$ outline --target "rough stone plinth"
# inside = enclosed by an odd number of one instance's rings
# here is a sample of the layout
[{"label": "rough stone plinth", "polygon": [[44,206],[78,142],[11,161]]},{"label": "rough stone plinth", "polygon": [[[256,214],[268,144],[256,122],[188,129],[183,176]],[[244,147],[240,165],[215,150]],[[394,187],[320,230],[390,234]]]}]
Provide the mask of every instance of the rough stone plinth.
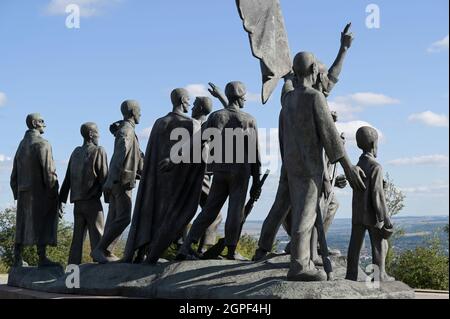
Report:
[{"label": "rough stone plinth", "polygon": [[237,299],[284,299],[355,298],[360,299],[375,298],[379,299],[394,298],[414,298],[414,291],[402,282],[381,283],[379,289],[370,289],[366,286],[364,274],[360,275],[362,281],[356,282],[344,280],[346,259],[342,257],[334,259],[335,281],[329,282],[287,282],[286,275],[289,263],[289,256],[281,255],[276,255],[259,263],[217,260],[174,262],[162,262],[155,266],[143,265],[117,264],[100,265],[96,264],[88,264],[80,266],[80,289],[68,289],[65,284],[66,277],[59,268],[37,268],[29,267],[11,269],[7,285],[51,293],[68,294],[157,298],[196,299],[216,298]]}]

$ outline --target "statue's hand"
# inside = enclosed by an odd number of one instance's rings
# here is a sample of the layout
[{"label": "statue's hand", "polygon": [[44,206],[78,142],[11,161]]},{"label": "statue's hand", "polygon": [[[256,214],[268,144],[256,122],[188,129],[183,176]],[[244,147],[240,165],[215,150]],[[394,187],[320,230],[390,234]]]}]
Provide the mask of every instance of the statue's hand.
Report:
[{"label": "statue's hand", "polygon": [[346,175],[340,175],[336,177],[335,186],[341,189],[345,188],[347,185],[347,180],[345,176]]},{"label": "statue's hand", "polygon": [[349,32],[350,26],[351,28],[351,23],[348,23],[345,28],[343,32],[341,34],[341,47],[347,49],[351,47],[354,37],[353,33],[351,32]]},{"label": "statue's hand", "polygon": [[384,226],[388,229],[394,228],[393,227],[393,225],[389,217],[386,216],[384,222]]},{"label": "statue's hand", "polygon": [[219,99],[222,94],[221,90],[214,84],[210,82],[208,83],[211,88],[208,88],[208,90],[212,96]]},{"label": "statue's hand", "polygon": [[103,186],[103,191],[104,193],[109,195],[111,193],[112,189],[112,184],[108,179]]},{"label": "statue's hand", "polygon": [[64,209],[65,205],[61,202],[59,202],[58,205],[58,213],[59,219],[63,219],[64,213]]},{"label": "statue's hand", "polygon": [[161,160],[158,164],[158,169],[162,172],[168,172],[173,169],[174,165],[174,163],[168,158]]}]

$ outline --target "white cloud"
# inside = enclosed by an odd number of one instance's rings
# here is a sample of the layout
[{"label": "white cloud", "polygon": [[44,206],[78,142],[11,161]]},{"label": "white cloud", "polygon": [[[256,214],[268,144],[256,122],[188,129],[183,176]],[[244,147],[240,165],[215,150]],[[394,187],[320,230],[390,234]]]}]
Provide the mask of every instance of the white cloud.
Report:
[{"label": "white cloud", "polygon": [[426,112],[412,114],[408,118],[409,121],[416,122],[421,122],[426,125],[430,126],[439,127],[449,127],[449,120],[446,114],[437,114],[433,112],[429,111],[424,111]]},{"label": "white cloud", "polygon": [[420,165],[426,165],[439,166],[443,167],[449,165],[449,157],[445,155],[437,154],[433,154],[435,155],[428,155],[412,157],[402,158],[392,160],[387,163],[396,166]]},{"label": "white cloud", "polygon": [[204,96],[208,96],[211,97],[211,96],[206,86],[207,85],[199,84],[190,84],[185,87],[185,88],[189,93],[191,96],[192,97]]},{"label": "white cloud", "polygon": [[449,186],[450,185],[446,184],[435,183],[433,184],[408,187],[404,187],[400,188],[403,192],[407,194],[418,195],[426,195],[443,196],[448,196]]},{"label": "white cloud", "polygon": [[344,133],[346,140],[346,142],[348,142],[353,145],[356,145],[356,133],[358,129],[364,126],[374,127],[377,131],[379,136],[379,141],[383,141],[384,137],[383,133],[378,129],[369,123],[364,121],[358,120],[354,120],[356,121],[342,122],[337,122],[336,125],[337,128],[340,133]]},{"label": "white cloud", "polygon": [[400,102],[399,100],[382,94],[373,93],[369,92],[361,92],[363,93],[358,93],[352,94],[349,96],[350,100],[357,104],[359,104],[363,106],[375,106],[390,105],[399,104]]},{"label": "white cloud", "polygon": [[7,162],[12,160],[12,158],[10,157],[8,157],[2,154],[0,154],[0,162]]},{"label": "white cloud", "polygon": [[103,13],[105,9],[113,5],[118,3],[123,0],[51,0],[46,8],[46,13],[50,15],[67,15],[66,8],[68,5],[75,4],[80,7],[80,15],[84,17],[88,17],[97,16]]},{"label": "white cloud", "polygon": [[3,154],[0,154],[0,172],[7,170],[11,170],[13,165],[13,163],[12,158],[7,156]]},{"label": "white cloud", "polygon": [[427,52],[432,53],[436,53],[444,51],[448,51],[449,47],[449,34],[442,39],[433,43],[427,50]]},{"label": "white cloud", "polygon": [[0,107],[4,106],[6,104],[7,98],[5,93],[1,92],[0,93]]},{"label": "white cloud", "polygon": [[330,109],[336,111],[341,119],[348,120],[352,120],[355,118],[355,114],[362,112],[365,108],[375,106],[396,105],[401,102],[397,99],[393,98],[383,94],[368,92],[361,92],[343,96],[339,96],[329,102]]}]

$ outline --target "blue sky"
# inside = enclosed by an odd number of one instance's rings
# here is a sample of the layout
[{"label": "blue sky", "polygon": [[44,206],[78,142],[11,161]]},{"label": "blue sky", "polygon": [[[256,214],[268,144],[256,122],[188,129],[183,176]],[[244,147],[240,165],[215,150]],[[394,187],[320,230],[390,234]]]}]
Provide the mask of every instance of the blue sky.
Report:
[{"label": "blue sky", "polygon": [[[79,124],[88,121],[98,122],[102,136],[101,141],[111,157],[113,138],[108,131],[109,124],[120,118],[119,105],[126,98],[138,99],[142,106],[142,122],[137,129],[144,149],[146,144],[145,136],[156,119],[170,111],[169,92],[176,87],[188,87],[193,95],[203,93],[209,80],[223,87],[229,80],[241,80],[247,84],[251,96],[245,110],[255,115],[260,128],[277,128],[281,84],[267,105],[262,106],[256,97],[260,90],[260,65],[251,55],[247,36],[237,13],[234,1],[197,0],[193,1],[95,0],[46,0],[24,1],[1,0],[0,8],[0,208],[13,204],[9,183],[11,160],[26,128],[24,120],[28,113],[39,112],[45,117],[48,126],[45,137],[52,143],[59,176],[63,179],[67,161],[73,148],[81,143]],[[360,153],[351,141],[356,128],[366,123],[374,126],[383,134],[378,159],[407,197],[403,215],[449,215],[448,177],[449,169],[448,129],[449,82],[448,71],[448,0],[418,1],[374,1],[346,0],[321,2],[281,0],[292,53],[302,50],[312,51],[326,64],[331,65],[338,50],[340,31],[351,20],[355,39],[338,84],[329,99],[330,107],[339,111],[341,122],[338,128],[347,133],[349,154],[355,163]],[[278,173],[277,169],[270,178],[251,219],[264,219],[275,196]],[[65,5],[77,2],[81,7],[80,29],[66,29]],[[366,28],[366,6],[373,2],[380,7],[380,29]],[[338,191],[341,207],[337,217],[351,217],[351,190]]]}]

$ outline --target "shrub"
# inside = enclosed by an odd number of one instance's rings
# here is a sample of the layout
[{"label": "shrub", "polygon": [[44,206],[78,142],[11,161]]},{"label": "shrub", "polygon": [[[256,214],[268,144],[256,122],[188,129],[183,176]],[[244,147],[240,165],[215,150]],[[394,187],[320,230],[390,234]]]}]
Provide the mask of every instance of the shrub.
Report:
[{"label": "shrub", "polygon": [[418,247],[413,250],[406,251],[394,259],[389,266],[389,271],[396,279],[404,282],[413,288],[418,289],[449,290],[449,260],[447,255],[442,251],[440,243],[438,239],[434,239],[430,241],[428,246],[422,247]]}]

